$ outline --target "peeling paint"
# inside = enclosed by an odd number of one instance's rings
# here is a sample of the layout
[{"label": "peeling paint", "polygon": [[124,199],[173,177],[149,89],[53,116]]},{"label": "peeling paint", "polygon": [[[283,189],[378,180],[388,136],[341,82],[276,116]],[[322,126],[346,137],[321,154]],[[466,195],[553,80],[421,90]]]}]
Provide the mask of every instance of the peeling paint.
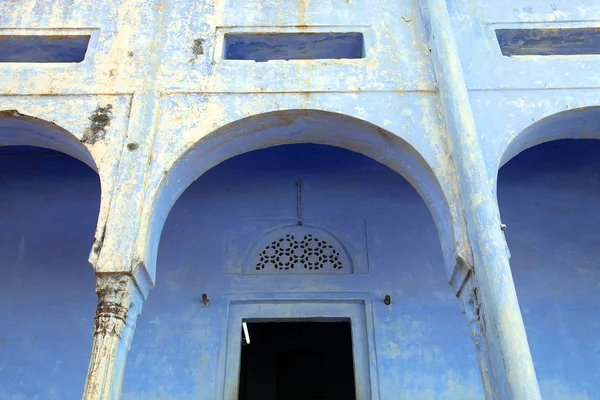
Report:
[{"label": "peeling paint", "polygon": [[98,106],[92,115],[88,118],[91,122],[90,126],[85,131],[80,142],[92,145],[99,141],[104,139],[106,135],[106,129],[110,124],[112,117],[112,104],[108,104],[104,107]]},{"label": "peeling paint", "polygon": [[[257,149],[293,143],[316,143],[341,147],[364,154],[404,175],[418,191],[432,214],[442,246],[446,276],[463,305],[489,398],[493,389],[502,398],[519,398],[518,386],[533,388],[535,380],[508,263],[509,253],[500,225],[495,189],[498,168],[522,150],[545,141],[563,138],[599,138],[598,119],[600,63],[588,56],[502,58],[493,30],[497,28],[596,28],[600,12],[595,0],[570,3],[468,1],[454,2],[423,0],[416,3],[385,0],[373,4],[363,0],[259,0],[157,1],[127,0],[115,4],[81,0],[25,0],[0,3],[0,34],[67,34],[84,31],[92,36],[85,60],[75,65],[3,65],[0,71],[0,145],[36,145],[62,151],[85,162],[98,172],[103,190],[95,239],[89,259],[98,274],[125,274],[145,297],[155,281],[157,248],[163,223],[178,196],[200,175],[227,159]],[[299,32],[348,30],[359,29],[365,36],[365,59],[356,60],[272,61],[258,64],[223,60],[222,34],[244,28],[253,32]],[[418,345],[427,334],[428,321],[408,320],[387,320],[377,327],[384,355],[395,360],[431,360],[440,354]],[[414,382],[414,390],[394,391],[397,378],[387,380],[386,392],[413,398],[433,398],[432,381],[444,382],[447,398],[473,398],[469,387],[474,377],[460,378],[452,368],[443,374],[407,374],[403,379]],[[185,369],[199,381],[214,379],[216,372],[206,331],[184,338],[202,348],[201,377]],[[588,393],[558,378],[539,382],[555,398],[588,398]],[[192,321],[196,312],[221,310],[218,295],[211,292],[211,309],[191,308],[177,319]],[[123,366],[126,354],[115,337],[107,351],[120,353],[117,370]],[[394,302],[384,309],[397,313],[403,302],[402,293],[392,291]],[[384,329],[393,324],[419,334],[411,338]],[[164,284],[171,288],[181,285],[181,276],[173,275]],[[162,325],[157,334],[168,338],[174,333]],[[491,371],[496,380],[490,388],[484,376]],[[321,289],[337,291],[340,284],[332,282]],[[132,361],[142,363],[153,355],[145,354]],[[162,374],[173,374],[171,367],[162,365]],[[534,388],[524,398],[537,398]],[[168,394],[144,393],[143,398]],[[375,294],[380,301],[387,291]],[[439,291],[433,297],[447,299]]]},{"label": "peeling paint", "polygon": [[193,55],[192,60],[191,58],[190,62],[196,61],[196,60],[199,56],[204,55],[204,39],[200,38],[196,38],[198,39],[194,39],[194,42],[192,47],[191,47]]}]

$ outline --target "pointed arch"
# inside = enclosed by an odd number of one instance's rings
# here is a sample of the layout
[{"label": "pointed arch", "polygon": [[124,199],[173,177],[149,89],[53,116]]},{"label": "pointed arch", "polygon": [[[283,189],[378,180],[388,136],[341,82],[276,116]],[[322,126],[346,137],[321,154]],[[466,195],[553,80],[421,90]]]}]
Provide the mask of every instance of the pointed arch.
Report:
[{"label": "pointed arch", "polygon": [[293,109],[282,111],[273,111],[244,118],[220,127],[198,141],[180,156],[162,176],[157,188],[152,193],[143,216],[142,227],[149,232],[143,237],[140,250],[150,275],[154,280],[157,251],[162,229],[170,210],[186,188],[204,173],[225,160],[250,151],[281,145],[306,143],[327,145],[343,148],[369,157],[400,174],[417,190],[429,209],[437,227],[447,267],[454,264],[456,250],[453,218],[447,197],[434,171],[414,147],[396,135],[366,121],[347,115],[319,110]]},{"label": "pointed arch", "polygon": [[103,209],[107,208],[106,203],[108,199],[104,194],[103,180],[97,164],[89,150],[75,135],[55,123],[31,116],[22,114],[15,110],[1,110],[0,115],[0,146],[29,146],[43,148],[60,152],[81,161],[93,170],[100,176],[101,198],[101,205],[96,232],[95,243],[90,253],[89,262],[93,264],[99,255],[97,250],[102,241],[102,233],[100,227],[104,225],[103,221]]},{"label": "pointed arch", "polygon": [[564,139],[600,139],[600,106],[589,106],[556,113],[545,117],[529,126],[510,141],[503,152],[499,161],[498,170],[511,159],[523,151],[536,145],[555,140]]}]

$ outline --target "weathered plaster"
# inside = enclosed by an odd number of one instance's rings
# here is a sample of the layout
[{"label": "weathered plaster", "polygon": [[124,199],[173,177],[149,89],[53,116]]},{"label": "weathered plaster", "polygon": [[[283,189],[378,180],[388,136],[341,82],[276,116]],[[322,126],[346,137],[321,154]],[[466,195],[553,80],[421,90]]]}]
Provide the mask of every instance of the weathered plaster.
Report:
[{"label": "weathered plaster", "polygon": [[55,1],[28,0],[24,1],[3,1],[0,5],[0,27],[7,30],[19,30],[21,34],[34,34],[41,29],[54,29],[63,34],[68,34],[70,29],[92,29],[97,31],[84,63],[76,64],[22,64],[12,63],[2,64],[0,71],[0,91],[4,94],[50,94],[131,93],[142,88],[146,76],[154,66],[146,61],[152,57],[151,47],[159,9],[156,1],[136,0],[120,0],[115,2],[101,3],[91,0],[59,0]]},{"label": "weathered plaster", "polygon": [[[452,171],[443,140],[439,137],[442,128],[436,103],[432,96],[389,95],[387,102],[406,102],[406,110],[400,113],[391,108],[387,111],[378,104],[367,100],[374,95],[356,95],[336,96],[338,103],[335,107],[328,101],[331,95],[306,95],[293,96],[273,95],[267,97],[256,95],[224,96],[197,96],[196,101],[181,103],[182,96],[171,96],[163,101],[157,136],[157,145],[168,150],[154,156],[147,185],[148,189],[141,232],[150,232],[149,244],[142,242],[138,244],[137,257],[145,261],[152,276],[157,243],[164,219],[173,203],[185,188],[206,170],[232,156],[259,148],[288,143],[317,143],[333,145],[365,154],[390,167],[406,177],[425,198],[439,228],[450,276],[454,264],[456,248],[454,237],[462,237],[461,226],[455,223],[457,212],[447,206],[452,203],[448,197],[454,195],[451,175]],[[351,101],[366,96],[364,109]],[[416,103],[421,109],[408,109]],[[344,103],[339,103],[340,97],[344,99]],[[231,106],[225,107],[226,100]]]},{"label": "weathered plaster", "polygon": [[[167,92],[294,92],[317,91],[351,91],[374,90],[399,91],[410,90],[429,91],[434,90],[434,81],[418,13],[410,2],[383,1],[375,4],[364,0],[342,1],[271,0],[261,1],[220,0],[198,3],[191,0],[175,0],[170,3],[165,25],[163,59],[160,70],[160,90]],[[366,45],[367,58],[362,60],[310,60],[299,62],[271,61],[264,63],[256,63],[252,61],[224,61],[220,56],[221,48],[214,48],[217,43],[217,28],[235,27],[239,29],[246,27],[258,32],[264,27],[292,28],[301,31],[320,26],[351,30],[355,27],[367,27],[374,40]],[[193,42],[199,38],[204,39],[204,56],[191,62]],[[399,16],[405,16],[402,20],[398,21]]]},{"label": "weathered plaster", "polygon": [[564,56],[524,56],[508,57],[502,56],[494,31],[497,28],[560,28],[581,27],[600,28],[600,8],[595,0],[584,0],[575,2],[563,1],[548,2],[537,0],[522,2],[510,2],[465,0],[449,2],[452,25],[458,44],[458,52],[463,65],[466,83],[470,90],[504,90],[574,88],[591,88],[600,86],[600,58],[596,55]]},{"label": "weathered plaster", "polygon": [[[600,27],[600,7],[595,0],[545,2],[541,0],[500,2],[489,0],[408,1],[324,0],[206,0],[120,0],[106,3],[88,0],[8,0],[0,3],[0,34],[91,34],[86,60],[77,64],[0,64],[0,144],[45,146],[79,158],[99,172],[102,191],[98,224],[89,259],[98,274],[119,273],[132,277],[143,298],[154,284],[156,252],[163,224],[176,199],[196,178],[223,161],[245,152],[280,144],[301,143],[329,144],[365,154],[405,176],[423,198],[435,221],[442,246],[446,276],[463,305],[478,355],[487,394],[504,379],[490,373],[490,366],[521,358],[533,386],[524,332],[512,326],[521,319],[507,262],[508,254],[495,197],[497,171],[502,164],[529,146],[562,138],[597,138],[600,77],[599,56],[502,57],[494,32],[494,28],[533,28]],[[221,44],[223,32],[328,31],[358,30],[366,35],[365,59],[252,62],[223,60]],[[472,267],[482,263],[489,274],[478,302],[473,300]],[[485,341],[480,322],[490,318],[501,333],[491,341],[502,345],[499,350]],[[454,384],[452,373],[447,374],[448,393],[466,393],[463,383]],[[129,338],[112,344],[124,363]],[[543,383],[560,395],[569,384],[547,381]],[[430,2],[436,7],[422,14],[418,6]],[[101,398],[118,397],[118,390],[111,394],[100,393]],[[424,396],[431,379],[422,378]],[[502,393],[507,397],[518,397],[512,389]],[[508,382],[522,382],[518,376],[508,376]]]}]

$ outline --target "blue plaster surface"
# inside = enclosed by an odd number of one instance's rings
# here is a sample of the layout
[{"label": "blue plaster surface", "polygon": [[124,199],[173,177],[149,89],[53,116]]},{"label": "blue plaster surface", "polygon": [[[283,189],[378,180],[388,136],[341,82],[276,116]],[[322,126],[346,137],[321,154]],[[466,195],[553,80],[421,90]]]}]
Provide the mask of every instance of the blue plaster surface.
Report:
[{"label": "blue plaster surface", "polygon": [[[145,305],[137,327],[125,374],[123,399],[215,399],[216,381],[222,372],[218,367],[218,352],[223,343],[227,312],[227,295],[252,296],[262,293],[319,293],[311,297],[328,300],[329,293],[360,292],[372,296],[374,306],[366,312],[373,314],[379,385],[382,399],[412,398],[429,399],[478,399],[483,397],[475,354],[460,306],[447,282],[437,232],[429,211],[415,190],[399,175],[374,161],[346,150],[326,146],[304,145],[288,145],[248,153],[224,162],[201,177],[179,199],[169,217],[162,235],[157,268],[157,283]],[[296,214],[296,181],[300,177],[303,182],[303,214],[308,218],[362,217],[366,220],[369,274],[314,276],[265,276],[228,274],[225,266],[232,262],[229,257],[246,251],[231,251],[228,233],[249,227],[254,219],[294,218]],[[201,305],[201,293],[208,293],[211,305],[205,308]],[[247,240],[234,243],[239,249],[246,250],[253,244]],[[384,294],[391,294],[392,306],[383,305]],[[242,258],[237,263],[253,262]]]},{"label": "blue plaster surface", "polygon": [[579,89],[577,90],[544,90],[542,97],[539,91],[532,90],[524,91],[499,91],[487,92],[479,91],[470,93],[470,98],[479,134],[482,150],[492,185],[495,189],[496,174],[502,165],[516,155],[530,147],[549,141],[563,139],[571,139],[600,138],[600,92],[596,89]]},{"label": "blue plaster surface", "polygon": [[[109,227],[103,253],[89,258],[103,272],[127,271],[141,259],[153,275],[154,251],[134,242],[135,238],[144,243],[149,228],[159,231],[172,202],[166,201],[152,209],[160,179],[188,155],[203,160],[171,177],[173,181],[183,178],[183,186],[172,185],[165,195],[177,197],[190,180],[227,158],[252,149],[276,144],[316,141],[362,151],[397,170],[403,170],[424,197],[438,225],[449,274],[457,246],[466,238],[460,225],[465,218],[457,189],[469,183],[458,180],[452,163],[472,156],[472,146],[452,155],[447,144],[449,136],[442,118],[446,111],[459,118],[461,107],[449,111],[440,104],[422,17],[413,2],[354,0],[350,1],[244,0],[210,1],[183,0],[111,2],[55,0],[0,1],[0,25],[4,30],[34,30],[93,35],[85,62],[71,65],[4,65],[0,70],[1,110],[14,110],[61,126],[74,134],[69,143],[58,130],[17,123],[9,117],[0,122],[1,143],[51,145],[97,166],[103,178],[102,209],[99,228]],[[553,114],[600,105],[600,58],[596,55],[502,57],[495,29],[535,29],[598,28],[600,19],[598,0],[447,1],[469,92],[491,187],[500,164],[526,147],[561,137],[599,137],[598,116],[593,111],[554,119]],[[198,287],[230,292],[261,291],[264,281],[283,290],[309,290],[296,278],[261,281],[264,277],[222,276],[215,272],[196,278],[194,266],[216,271],[221,267],[225,233],[255,218],[290,216],[275,196],[267,200],[268,210],[231,206],[228,219],[216,217],[226,209],[228,196],[191,190],[179,202],[164,233],[161,261],[158,282],[141,319],[125,388],[130,398],[185,398],[215,377],[217,322],[225,320],[225,301],[216,296],[209,311],[196,307]],[[394,289],[393,299],[405,294],[404,308],[375,306],[382,397],[395,399],[399,393],[409,398],[468,397],[460,388],[477,386],[473,359],[447,349],[459,339],[430,333],[426,314],[442,321],[444,333],[465,330],[463,320],[445,321],[458,307],[455,300],[435,300],[440,293],[447,293],[446,275],[417,270],[426,260],[437,267],[434,235],[411,219],[428,221],[429,213],[415,211],[408,202],[394,207],[387,188],[372,192],[391,201],[360,213],[368,222],[368,249],[386,249],[369,258],[369,275],[308,279],[316,290],[365,290],[378,300],[385,292],[381,282]],[[234,28],[256,32],[345,30],[363,31],[368,51],[364,59],[254,62],[227,61],[220,58],[222,34]],[[592,398],[597,392],[591,373],[572,379],[573,359],[589,360],[564,332],[580,333],[590,355],[598,346],[584,335],[594,327],[585,322],[565,326],[566,317],[542,325],[544,333],[559,325],[562,337],[551,337],[547,342],[533,329],[521,278],[514,272],[545,398]],[[290,130],[257,131],[250,135],[228,132],[216,140],[209,134],[236,120],[244,124],[262,114],[291,109],[344,114],[333,135],[327,119],[291,125]],[[105,140],[87,148],[78,143],[96,106],[114,105],[111,126]],[[556,341],[572,359],[560,358],[565,378],[551,380],[550,343]],[[402,211],[411,230],[432,237],[399,246],[397,238],[408,241],[393,216]],[[518,246],[541,236],[510,239],[521,220],[513,216],[507,233],[516,264],[524,251]],[[402,140],[383,143],[388,136],[368,135],[364,125],[343,123],[351,118],[367,121]],[[6,387],[37,378],[38,363],[30,362]],[[555,257],[542,263],[549,265],[562,255],[560,243],[569,242],[545,225],[557,242],[542,247]],[[548,301],[537,303],[538,311],[551,303],[558,311],[551,315],[577,315],[583,302],[560,309],[546,292]],[[90,249],[93,233],[81,231],[72,254]],[[253,187],[238,195],[253,203],[264,199]],[[429,351],[431,340],[450,352],[441,357]],[[371,193],[363,189],[336,198],[341,202]],[[192,47],[197,40],[204,40],[203,56],[196,58]],[[14,242],[9,242],[1,261],[14,259]],[[549,224],[534,208],[527,216],[542,224]],[[95,302],[91,300],[84,317],[90,327]],[[419,372],[399,378],[395,368],[415,369]],[[137,151],[127,151],[121,138],[138,144]],[[444,362],[459,371],[446,380]],[[54,247],[39,264],[53,263]],[[151,393],[135,381],[161,387]],[[144,206],[150,208],[148,219],[135,213]],[[57,282],[49,286],[62,295],[66,288]],[[575,260],[595,252],[590,244]],[[460,383],[443,392],[443,381]],[[337,175],[329,178],[338,186],[346,182]],[[566,200],[571,191],[558,203],[580,204],[579,200]],[[57,397],[69,398],[70,391],[58,389]],[[499,364],[501,355],[493,352],[487,356]],[[199,233],[198,223],[210,229],[211,234]],[[331,205],[323,210],[336,214],[339,207]],[[7,221],[18,222],[6,208]],[[391,269],[401,259],[404,269]],[[181,248],[197,252],[181,256]],[[496,234],[492,248],[501,248]],[[434,296],[421,289],[435,287]],[[587,286],[572,298],[591,291]],[[400,326],[410,334],[398,336]],[[562,274],[558,282],[571,282]],[[92,286],[85,292],[94,299]],[[260,182],[270,188],[270,178]],[[159,222],[151,226],[156,211]],[[538,190],[535,184],[522,189]],[[495,268],[493,261],[483,267]],[[495,208],[487,201],[486,210]]]},{"label": "blue plaster surface", "polygon": [[77,63],[84,60],[90,38],[90,36],[54,36],[32,35],[16,35],[0,36],[0,63],[8,62],[41,63]]},{"label": "blue plaster surface", "polygon": [[600,370],[597,365],[600,354],[600,322],[598,315],[600,300],[600,266],[598,262],[598,252],[600,217],[598,210],[600,203],[600,140],[561,140],[536,146],[520,154],[506,164],[500,171],[498,183],[498,199],[503,222],[507,225],[506,236],[512,255],[511,262],[513,274],[535,367],[543,397],[550,400],[595,399],[600,391]]},{"label": "blue plaster surface", "polygon": [[508,56],[531,55],[543,55],[547,56],[558,55],[581,55],[600,54],[600,31],[595,28],[567,28],[565,29],[496,29],[496,35],[503,55]]},{"label": "blue plaster surface", "polygon": [[[586,88],[600,87],[600,58],[596,55],[558,56],[531,56],[509,57],[503,56],[495,33],[495,29],[532,29],[599,28],[600,9],[597,0],[557,1],[532,0],[527,2],[519,1],[510,1],[483,0],[479,1],[448,1],[453,27],[468,89],[492,89],[496,90],[519,89]],[[543,91],[538,98],[544,99]]]},{"label": "blue plaster surface", "polygon": [[319,59],[356,59],[364,57],[364,41],[363,34],[356,32],[340,33],[327,32],[325,33],[303,33],[249,34],[245,33],[231,34],[226,34],[224,38],[225,58],[233,60],[253,60],[259,62],[264,62],[270,60],[296,60]]},{"label": "blue plaster surface", "polygon": [[84,385],[93,339],[93,318],[96,305],[95,276],[87,260],[93,240],[100,200],[100,188],[98,176],[91,168],[73,158],[52,151],[35,149],[33,153],[12,147],[1,147],[0,155],[0,294],[0,399],[79,399]]}]

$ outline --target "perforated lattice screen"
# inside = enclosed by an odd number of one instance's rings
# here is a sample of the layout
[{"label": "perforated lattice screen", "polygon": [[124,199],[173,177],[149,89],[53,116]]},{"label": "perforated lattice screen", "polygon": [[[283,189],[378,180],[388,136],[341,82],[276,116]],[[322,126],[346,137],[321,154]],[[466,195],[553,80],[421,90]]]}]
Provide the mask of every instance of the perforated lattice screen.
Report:
[{"label": "perforated lattice screen", "polygon": [[260,260],[256,265],[256,270],[269,269],[282,269],[287,270],[296,268],[301,269],[315,270],[328,268],[337,269],[343,268],[343,264],[337,250],[325,240],[310,234],[306,234],[298,238],[293,234],[286,234],[285,236],[273,241],[269,244],[265,246],[264,250],[260,253]]},{"label": "perforated lattice screen", "polygon": [[308,274],[313,273],[352,273],[352,267],[351,262],[339,240],[329,233],[321,229],[299,226],[278,229],[266,235],[257,241],[254,247],[252,268],[247,273],[263,273],[267,274],[288,273]]}]

